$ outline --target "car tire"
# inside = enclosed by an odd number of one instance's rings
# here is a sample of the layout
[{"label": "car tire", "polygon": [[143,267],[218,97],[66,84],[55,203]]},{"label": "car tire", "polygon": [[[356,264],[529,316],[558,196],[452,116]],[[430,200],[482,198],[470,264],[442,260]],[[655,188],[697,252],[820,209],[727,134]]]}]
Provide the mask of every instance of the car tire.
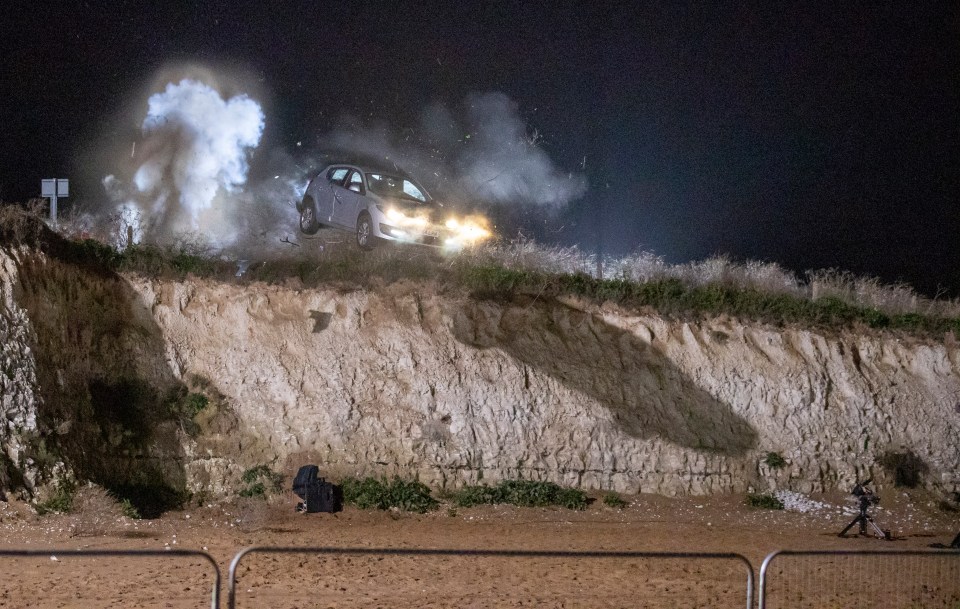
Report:
[{"label": "car tire", "polygon": [[301,205],[300,218],[300,230],[307,235],[313,235],[320,229],[320,224],[316,215],[316,208],[312,197],[305,197]]},{"label": "car tire", "polygon": [[356,237],[357,244],[361,249],[369,251],[375,247],[376,243],[376,238],[373,232],[373,226],[371,216],[365,211],[359,215],[357,222]]}]

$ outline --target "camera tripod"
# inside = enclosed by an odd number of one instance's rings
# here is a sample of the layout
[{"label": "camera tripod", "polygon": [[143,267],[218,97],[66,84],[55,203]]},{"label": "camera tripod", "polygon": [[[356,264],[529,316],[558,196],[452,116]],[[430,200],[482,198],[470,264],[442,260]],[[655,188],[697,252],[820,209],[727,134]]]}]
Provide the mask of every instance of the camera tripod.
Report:
[{"label": "camera tripod", "polygon": [[859,514],[839,533],[838,537],[844,537],[847,532],[855,525],[859,524],[859,535],[867,535],[868,526],[879,539],[891,540],[891,536],[889,531],[882,530],[874,521],[872,516],[868,512],[868,508],[871,502],[872,494],[858,495],[859,503]]}]

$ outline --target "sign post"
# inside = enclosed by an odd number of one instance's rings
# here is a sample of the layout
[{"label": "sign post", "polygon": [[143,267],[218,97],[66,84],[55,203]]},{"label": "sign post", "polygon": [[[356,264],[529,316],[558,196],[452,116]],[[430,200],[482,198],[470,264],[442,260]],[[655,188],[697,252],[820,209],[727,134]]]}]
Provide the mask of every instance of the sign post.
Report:
[{"label": "sign post", "polygon": [[41,182],[41,197],[50,198],[50,220],[55,227],[57,223],[57,208],[58,198],[67,198],[69,195],[69,179],[43,179]]}]

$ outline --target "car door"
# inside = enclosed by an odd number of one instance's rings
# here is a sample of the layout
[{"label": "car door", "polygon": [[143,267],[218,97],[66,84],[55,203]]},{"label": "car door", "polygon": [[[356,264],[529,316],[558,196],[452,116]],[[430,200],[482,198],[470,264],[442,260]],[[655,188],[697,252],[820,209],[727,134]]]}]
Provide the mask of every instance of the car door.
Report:
[{"label": "car door", "polygon": [[361,173],[355,169],[351,169],[344,182],[343,186],[334,186],[334,204],[333,221],[337,224],[346,228],[352,228],[356,227],[359,203],[365,192]]},{"label": "car door", "polygon": [[317,197],[317,216],[320,222],[328,224],[335,224],[334,214],[338,206],[338,197],[343,188],[346,178],[350,171],[347,167],[332,167],[327,170],[325,179],[318,188]]}]

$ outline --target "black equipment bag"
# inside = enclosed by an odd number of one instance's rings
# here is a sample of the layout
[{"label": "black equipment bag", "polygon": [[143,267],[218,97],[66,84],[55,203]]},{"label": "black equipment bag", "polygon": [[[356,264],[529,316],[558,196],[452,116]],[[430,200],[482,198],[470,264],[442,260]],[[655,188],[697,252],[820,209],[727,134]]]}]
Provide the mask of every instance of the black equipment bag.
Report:
[{"label": "black equipment bag", "polygon": [[342,492],[339,487],[321,478],[309,486],[306,501],[306,512],[310,513],[323,512],[334,513],[342,510]]},{"label": "black equipment bag", "polygon": [[300,468],[293,482],[293,490],[304,502],[304,508],[307,513],[327,512],[331,513],[342,511],[342,490],[339,486],[326,482],[324,478],[318,478],[319,468],[315,465],[307,465]]},{"label": "black equipment bag", "polygon": [[305,465],[300,467],[296,476],[294,479],[292,487],[293,492],[302,499],[306,499],[307,490],[310,485],[318,480],[319,467],[315,465]]}]

